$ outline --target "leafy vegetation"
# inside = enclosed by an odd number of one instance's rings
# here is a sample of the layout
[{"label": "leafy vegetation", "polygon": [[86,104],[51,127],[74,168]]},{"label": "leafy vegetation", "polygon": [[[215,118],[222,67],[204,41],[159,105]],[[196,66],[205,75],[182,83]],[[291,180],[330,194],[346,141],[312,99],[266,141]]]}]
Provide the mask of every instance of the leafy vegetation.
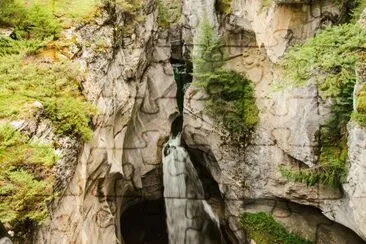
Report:
[{"label": "leafy vegetation", "polygon": [[351,15],[352,17],[352,22],[357,22],[361,16],[361,15],[363,11],[366,7],[366,0],[356,0],[354,3],[354,7],[353,7]]},{"label": "leafy vegetation", "polygon": [[[45,117],[50,119],[53,123],[55,130],[58,134],[69,135],[79,137],[87,142],[91,137],[91,130],[89,126],[90,117],[96,112],[93,106],[86,102],[79,90],[79,84],[76,78],[78,74],[77,70],[68,62],[58,62],[51,64],[40,63],[35,59],[25,63],[24,56],[20,54],[16,55],[7,55],[0,58],[0,118],[13,119],[30,117],[33,113],[29,106],[36,101],[42,102],[45,110]],[[15,42],[17,41],[9,40]]]},{"label": "leafy vegetation", "polygon": [[9,26],[15,28],[15,32],[19,37],[28,39],[32,38],[43,39],[51,37],[55,37],[60,31],[60,23],[52,13],[52,11],[44,6],[36,4],[31,3],[27,7],[24,2],[19,0],[5,0],[0,3],[0,24],[4,26]]},{"label": "leafy vegetation", "polygon": [[305,183],[311,186],[319,183],[335,187],[339,185],[345,177],[346,173],[347,147],[346,143],[347,137],[347,133],[346,126],[351,117],[353,109],[353,90],[356,80],[356,72],[355,74],[356,63],[360,61],[364,53],[364,46],[366,42],[366,30],[357,24],[343,24],[345,25],[335,26],[327,29],[318,34],[315,38],[308,40],[305,44],[296,46],[289,51],[281,63],[284,69],[285,82],[281,82],[281,87],[295,87],[304,85],[311,81],[319,86],[321,98],[332,100],[332,114],[329,120],[320,131],[320,154],[318,167],[302,170],[297,172],[282,168],[281,171],[285,177],[291,180]]},{"label": "leafy vegetation", "polygon": [[[334,0],[332,1],[341,11],[342,19],[339,19],[341,23],[347,22],[351,22],[353,23],[357,22],[362,12],[366,7],[366,1],[364,0]],[[261,0],[261,2],[260,11],[261,11],[268,8],[272,5],[274,1],[272,0]],[[294,3],[298,2],[297,0],[293,0]]]},{"label": "leafy vegetation", "polygon": [[178,0],[159,0],[158,3],[158,21],[159,27],[163,28],[167,28],[171,25],[170,24],[178,22],[181,16],[181,2]]},{"label": "leafy vegetation", "polygon": [[[84,141],[90,140],[92,132],[89,126],[90,118],[96,111],[94,107],[85,100],[80,90],[80,82],[82,75],[75,64],[62,55],[57,55],[58,51],[54,46],[57,41],[62,42],[60,33],[63,27],[80,18],[84,19],[95,11],[94,1],[78,0],[5,0],[0,2],[0,27],[14,30],[12,37],[0,37],[0,193],[0,217],[3,223],[15,229],[25,224],[27,229],[42,222],[47,217],[47,204],[54,197],[53,188],[54,180],[52,168],[56,161],[55,150],[56,145],[46,145],[33,141],[7,124],[11,121],[22,119],[33,119],[36,112],[51,121],[55,132],[60,135],[65,135],[77,137]],[[47,53],[52,53],[50,58],[44,58]],[[39,103],[43,104],[43,109],[39,110]]]},{"label": "leafy vegetation", "polygon": [[254,128],[258,121],[258,109],[255,102],[254,89],[251,81],[241,74],[232,70],[225,70],[223,66],[225,62],[225,56],[221,48],[222,44],[220,38],[215,34],[215,30],[209,25],[206,20],[200,26],[198,34],[195,40],[196,45],[194,49],[193,58],[195,85],[204,89],[209,96],[206,106],[207,111],[221,123],[222,123],[229,132],[236,137],[241,138],[247,137]]},{"label": "leafy vegetation", "polygon": [[245,213],[241,215],[241,223],[244,229],[249,236],[249,238],[253,239],[257,244],[308,244],[313,243],[300,237],[294,234],[290,233],[280,224],[275,221],[273,217],[263,212],[257,213]]},{"label": "leafy vegetation", "polygon": [[47,215],[47,202],[52,199],[53,195],[52,188],[53,182],[52,171],[52,167],[56,160],[54,149],[50,146],[37,143],[30,141],[28,137],[17,131],[8,125],[0,125],[0,219],[5,223],[14,224],[14,222],[21,223],[28,219],[40,223]]},{"label": "leafy vegetation", "polygon": [[341,19],[343,23],[345,22],[356,23],[359,19],[363,10],[366,6],[366,1],[364,0],[333,0],[334,3],[338,6],[341,11],[341,15],[343,15],[343,18]]}]

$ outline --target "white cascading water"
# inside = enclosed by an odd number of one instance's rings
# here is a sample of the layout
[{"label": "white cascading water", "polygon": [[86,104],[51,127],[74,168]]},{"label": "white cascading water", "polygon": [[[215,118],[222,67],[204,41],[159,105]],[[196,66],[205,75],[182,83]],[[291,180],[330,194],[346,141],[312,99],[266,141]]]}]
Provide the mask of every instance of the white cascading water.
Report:
[{"label": "white cascading water", "polygon": [[204,199],[204,192],[202,184],[185,148],[181,146],[181,137],[179,133],[175,138],[171,138],[164,146],[163,151],[164,194],[166,210],[169,241],[172,244],[203,244],[224,243],[221,233],[218,220],[209,204]]}]

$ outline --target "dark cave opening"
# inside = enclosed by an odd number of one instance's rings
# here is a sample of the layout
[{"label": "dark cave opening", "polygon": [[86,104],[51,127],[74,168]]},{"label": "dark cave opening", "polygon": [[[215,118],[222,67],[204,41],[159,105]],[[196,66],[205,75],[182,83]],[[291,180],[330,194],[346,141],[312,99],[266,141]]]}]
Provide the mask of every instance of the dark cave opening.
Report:
[{"label": "dark cave opening", "polygon": [[168,237],[166,221],[166,217],[164,199],[160,199],[156,200],[148,200],[137,203],[127,208],[122,215],[120,220],[121,226],[121,231],[125,244],[168,244]]}]

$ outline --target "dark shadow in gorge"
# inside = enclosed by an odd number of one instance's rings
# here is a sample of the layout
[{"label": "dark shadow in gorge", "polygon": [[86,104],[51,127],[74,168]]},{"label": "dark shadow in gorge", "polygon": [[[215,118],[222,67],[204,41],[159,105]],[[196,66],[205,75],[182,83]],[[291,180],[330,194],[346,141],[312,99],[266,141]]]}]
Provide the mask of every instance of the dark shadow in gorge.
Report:
[{"label": "dark shadow in gorge", "polygon": [[193,69],[192,63],[189,61],[180,60],[172,58],[170,61],[173,67],[174,73],[174,77],[177,87],[177,91],[176,95],[177,103],[180,115],[176,118],[172,124],[171,131],[171,135],[174,137],[178,135],[182,130],[183,122],[183,115],[182,115],[184,104],[184,95],[186,90],[191,83],[193,79],[192,75]]},{"label": "dark shadow in gorge", "polygon": [[[217,181],[215,181],[210,172],[210,170],[220,170],[215,162],[211,165],[206,165],[207,160],[204,156],[205,154],[201,151],[197,149],[190,148],[183,142],[183,144],[186,149],[202,183],[204,190],[206,200],[212,208],[215,214],[219,218],[221,231],[227,244],[235,244],[240,242],[235,236],[231,230],[227,221],[225,217],[225,203],[219,188]],[[210,167],[210,169],[207,168]]]},{"label": "dark shadow in gorge", "polygon": [[157,200],[147,200],[139,202],[127,208],[124,212],[121,217],[121,231],[125,244],[168,244],[168,236],[166,222],[166,217],[164,201],[162,198]]}]

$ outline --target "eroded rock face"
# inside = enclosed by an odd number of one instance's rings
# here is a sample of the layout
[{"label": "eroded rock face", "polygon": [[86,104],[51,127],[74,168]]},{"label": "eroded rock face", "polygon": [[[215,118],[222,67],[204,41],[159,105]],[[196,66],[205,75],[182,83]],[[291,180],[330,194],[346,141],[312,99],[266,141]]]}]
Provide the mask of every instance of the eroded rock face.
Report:
[{"label": "eroded rock face", "polygon": [[348,126],[349,138],[348,136],[349,157],[350,163],[346,182],[343,186],[344,195],[343,198],[335,201],[325,201],[321,206],[326,216],[350,228],[360,235],[362,238],[366,239],[366,213],[364,207],[366,203],[366,190],[363,183],[366,177],[366,129],[361,127],[352,121]]},{"label": "eroded rock face", "polygon": [[[139,198],[156,199],[161,197],[161,174],[157,171],[161,161],[161,146],[169,137],[171,121],[177,111],[176,98],[176,89],[171,66],[169,62],[170,50],[166,35],[157,36],[155,1],[148,1],[141,13],[146,16],[144,21],[133,26],[134,31],[127,35],[117,31],[125,25],[122,13],[117,9],[107,9],[94,22],[70,31],[69,36],[77,39],[73,52],[87,76],[83,85],[87,98],[98,107],[99,113],[93,120],[94,134],[92,141],[84,146],[80,154],[74,176],[66,192],[54,203],[50,219],[37,233],[36,243],[118,243],[122,241],[120,233],[120,215],[129,204]],[[103,50],[92,46],[99,40],[104,40]]]},{"label": "eroded rock face", "polygon": [[30,105],[32,112],[32,117],[26,119],[10,121],[10,125],[15,129],[28,136],[31,141],[47,145],[57,144],[58,146],[56,153],[59,159],[56,163],[54,168],[55,182],[54,189],[58,192],[62,192],[65,190],[73,175],[77,164],[77,160],[81,147],[81,143],[75,138],[67,136],[54,135],[51,121],[45,118],[43,105],[37,101]]},{"label": "eroded rock face", "polygon": [[[218,184],[225,201],[225,216],[238,238],[243,238],[237,218],[243,211],[247,201],[255,199],[267,199],[282,198],[305,205],[311,205],[321,209],[327,217],[350,228],[364,238],[366,231],[362,222],[366,217],[359,200],[355,205],[352,195],[365,189],[360,182],[354,183],[361,179],[360,159],[363,163],[362,147],[363,139],[352,139],[361,134],[360,129],[350,132],[350,162],[351,166],[348,183],[344,185],[345,192],[320,186],[309,188],[302,184],[287,182],[279,173],[279,166],[291,166],[295,168],[307,165],[311,167],[317,164],[320,144],[318,136],[319,129],[325,124],[330,112],[330,104],[319,97],[318,88],[311,86],[277,92],[273,88],[280,76],[280,71],[276,64],[290,44],[301,42],[310,37],[314,36],[317,31],[332,22],[340,12],[329,3],[317,2],[310,4],[291,4],[285,1],[267,8],[262,8],[261,1],[234,0],[232,4],[233,12],[228,18],[219,20],[214,26],[218,26],[225,39],[226,50],[231,58],[224,67],[245,73],[255,84],[255,90],[260,120],[252,139],[247,147],[241,148],[229,140],[226,132],[210,117],[205,113],[204,104],[208,96],[192,87],[186,92],[184,116],[184,139],[189,147],[202,152],[204,164]],[[196,18],[196,15],[185,15],[185,19]],[[196,25],[191,25],[191,33],[195,33]],[[338,237],[334,237],[333,243],[338,243]],[[198,4],[191,9],[198,9]]]},{"label": "eroded rock face", "polygon": [[[237,218],[245,210],[272,212],[276,219],[296,232],[308,229],[303,235],[312,240],[327,243],[345,243],[350,240],[358,240],[350,231],[322,217],[319,212],[308,211],[306,207],[291,208],[277,199],[282,198],[294,202],[319,208],[330,218],[350,228],[365,239],[365,214],[362,209],[363,175],[365,137],[359,137],[366,132],[356,126],[350,126],[350,171],[344,194],[339,191],[320,187],[308,188],[301,184],[287,182],[281,176],[278,169],[280,165],[299,167],[304,164],[311,166],[316,165],[319,142],[316,134],[329,116],[329,104],[319,98],[317,88],[311,86],[299,89],[275,92],[271,89],[279,76],[279,71],[275,65],[284,53],[289,44],[303,41],[331,22],[339,12],[335,7],[322,1],[308,4],[303,1],[277,1],[281,4],[263,8],[258,0],[234,0],[232,4],[232,14],[226,18],[216,15],[215,0],[183,0],[183,23],[180,34],[174,33],[175,37],[179,36],[187,44],[191,44],[198,24],[204,17],[225,37],[225,48],[231,59],[226,64],[227,68],[246,73],[255,84],[257,104],[260,110],[260,120],[251,142],[246,148],[231,143],[225,131],[221,128],[205,113],[204,106],[207,95],[190,88],[185,96],[183,137],[189,149],[201,154],[199,161],[209,172],[218,185],[223,201],[221,218],[241,244],[246,238]],[[123,243],[120,228],[120,216],[130,206],[137,203],[141,199],[154,200],[162,198],[161,147],[168,138],[171,124],[178,111],[176,103],[176,87],[171,66],[169,62],[171,49],[169,39],[171,33],[157,30],[156,1],[149,0],[140,14],[145,16],[144,20],[135,25],[131,33],[119,32],[125,25],[123,14],[114,9],[105,10],[94,22],[68,31],[69,37],[78,40],[69,52],[78,61],[86,76],[83,89],[88,99],[98,107],[100,113],[93,120],[94,136],[92,142],[84,145],[79,156],[65,157],[65,162],[78,162],[76,169],[65,193],[54,203],[50,219],[40,229],[36,237],[36,243]],[[319,222],[323,228],[320,238],[314,235]],[[102,48],[94,45],[99,41],[104,43]]]},{"label": "eroded rock face", "polygon": [[330,220],[321,214],[320,210],[313,207],[305,206],[289,202],[282,199],[260,199],[256,200],[253,200],[246,203],[244,208],[246,212],[265,212],[271,215],[277,222],[281,224],[289,231],[297,234],[315,243],[364,243],[363,240],[356,235],[350,230],[341,225]]},{"label": "eroded rock face", "polygon": [[336,21],[339,10],[332,5],[330,1],[314,1],[310,4],[290,4],[293,3],[303,3],[309,1],[296,1],[292,0],[280,1],[282,4],[268,6],[264,6],[263,1],[251,0],[235,0],[232,4],[232,14],[226,24],[232,25],[245,30],[254,32],[256,37],[256,43],[258,47],[263,46],[269,60],[276,63],[284,53],[289,43],[293,43],[300,42],[312,36],[320,29],[328,25],[333,21]]}]

